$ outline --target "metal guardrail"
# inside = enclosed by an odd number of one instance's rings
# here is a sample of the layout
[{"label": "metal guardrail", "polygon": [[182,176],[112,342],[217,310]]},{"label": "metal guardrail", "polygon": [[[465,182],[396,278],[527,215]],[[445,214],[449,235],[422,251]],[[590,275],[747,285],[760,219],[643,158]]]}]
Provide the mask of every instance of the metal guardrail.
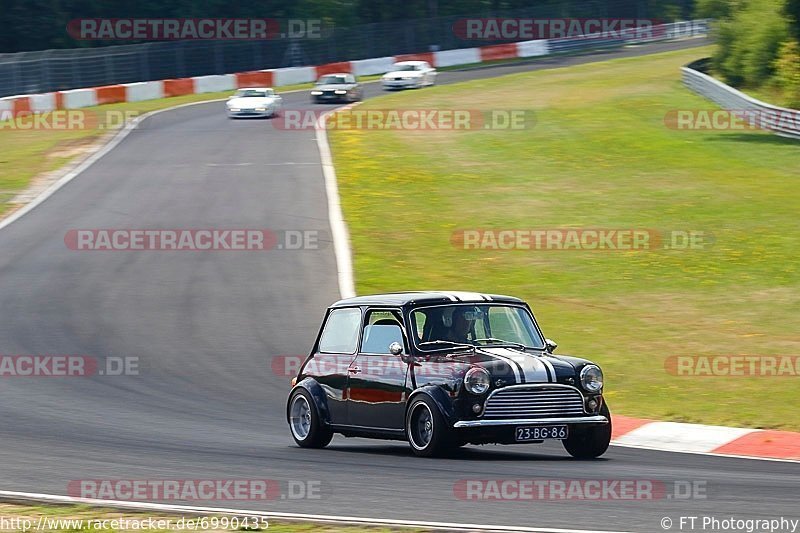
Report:
[{"label": "metal guardrail", "polygon": [[547,40],[550,53],[557,53],[577,51],[586,51],[595,49],[619,47],[632,44],[705,36],[709,35],[709,19],[699,19],[690,21],[681,21],[654,26],[649,35],[645,32],[634,30],[622,31],[620,35],[612,36],[588,35],[581,37],[554,39]]},{"label": "metal guardrail", "polygon": [[[169,41],[87,48],[66,49],[0,54],[0,97],[15,95],[43,93],[96,86],[249,71],[300,65],[312,65],[430,51],[457,49],[497,44],[489,41],[459,39],[454,30],[454,23],[468,17],[439,17],[428,19],[410,20],[403,23],[377,23],[348,28],[335,28],[323,38],[296,40],[221,41],[217,40]],[[572,0],[564,4],[551,0],[537,7],[491,14],[495,16],[529,18],[563,17],[567,13],[582,17],[604,16],[607,10],[598,5]],[[550,40],[551,52],[590,50],[601,47],[619,46],[642,40],[632,37],[621,39],[575,37]],[[703,20],[665,24],[667,29],[648,41],[700,34],[708,30]],[[616,0],[608,0],[610,7],[616,5]]]},{"label": "metal guardrail", "polygon": [[706,60],[701,60],[682,67],[683,83],[692,91],[716,103],[726,110],[737,112],[743,120],[748,120],[759,128],[767,130],[781,136],[800,140],[800,111],[772,105],[761,101],[747,95],[700,71]]}]

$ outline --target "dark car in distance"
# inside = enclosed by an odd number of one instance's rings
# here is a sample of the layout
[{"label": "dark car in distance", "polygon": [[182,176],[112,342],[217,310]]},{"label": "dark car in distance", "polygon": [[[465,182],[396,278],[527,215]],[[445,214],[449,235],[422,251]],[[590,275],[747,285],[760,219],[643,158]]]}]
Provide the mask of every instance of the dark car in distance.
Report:
[{"label": "dark car in distance", "polygon": [[344,73],[322,75],[319,79],[311,91],[312,102],[316,103],[335,102],[353,102],[362,100],[363,96],[362,88],[353,74]]},{"label": "dark car in distance", "polygon": [[463,292],[428,291],[362,296],[341,300],[328,308],[312,351],[293,380],[286,413],[292,436],[300,447],[321,448],[330,442],[334,433],[355,437],[407,440],[416,456],[435,456],[469,443],[540,443],[550,439],[560,440],[568,453],[577,458],[595,458],[605,453],[611,438],[611,416],[603,395],[603,374],[599,367],[587,359],[553,354],[557,344],[544,337],[527,303],[514,297]]}]

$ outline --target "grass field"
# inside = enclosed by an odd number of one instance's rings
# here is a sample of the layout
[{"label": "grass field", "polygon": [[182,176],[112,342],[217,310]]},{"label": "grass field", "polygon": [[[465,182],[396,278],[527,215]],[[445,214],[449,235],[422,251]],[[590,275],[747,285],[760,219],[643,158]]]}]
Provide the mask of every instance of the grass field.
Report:
[{"label": "grass field", "polygon": [[[424,530],[384,528],[374,527],[329,525],[297,522],[287,522],[269,521],[268,528],[232,528],[229,516],[227,522],[211,521],[213,517],[205,515],[183,515],[184,522],[179,522],[182,516],[151,512],[123,511],[79,505],[33,505],[10,503],[0,503],[0,531],[26,531],[55,532],[92,531],[111,533],[143,530],[142,525],[149,526],[151,531],[201,531],[209,533],[240,531],[269,531],[279,533],[394,533],[400,531],[411,532]],[[152,524],[173,526],[154,530]],[[210,527],[219,524],[223,524],[229,527]],[[216,517],[218,521],[224,517]],[[264,524],[259,520],[259,526]]]},{"label": "grass field", "polygon": [[[546,335],[559,342],[559,352],[586,356],[601,363],[606,373],[607,397],[614,413],[670,420],[800,430],[793,403],[800,377],[677,377],[665,371],[665,359],[672,355],[800,355],[800,279],[796,265],[800,243],[800,144],[756,131],[679,131],[665,127],[664,115],[676,109],[711,109],[715,106],[682,87],[679,67],[712,51],[703,48],[523,74],[394,94],[365,103],[361,109],[415,108],[532,110],[538,117],[535,126],[526,130],[441,132],[431,131],[336,130],[330,134],[345,216],[351,231],[358,293],[418,289],[445,288],[515,294],[530,301]],[[641,228],[663,231],[701,231],[714,236],[713,246],[693,250],[601,251],[462,250],[450,243],[454,230],[471,229]]]}]

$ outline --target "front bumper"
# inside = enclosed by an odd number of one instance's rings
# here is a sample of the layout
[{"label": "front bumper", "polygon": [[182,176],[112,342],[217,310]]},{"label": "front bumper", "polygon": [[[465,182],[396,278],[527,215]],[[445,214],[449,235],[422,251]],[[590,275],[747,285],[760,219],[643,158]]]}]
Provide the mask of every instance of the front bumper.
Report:
[{"label": "front bumper", "polygon": [[382,80],[382,84],[384,88],[389,89],[395,89],[415,87],[420,84],[421,84],[421,80],[417,78],[412,79],[402,80]]},{"label": "front bumper", "polygon": [[270,108],[264,111],[258,111],[250,109],[241,109],[237,111],[233,111],[229,110],[227,112],[229,117],[234,118],[259,117],[270,117],[274,114],[275,110]]},{"label": "front bumper", "polygon": [[324,93],[320,95],[312,95],[313,100],[318,103],[327,102],[338,102],[345,101],[351,98],[353,96],[349,93],[343,94],[332,94]]},{"label": "front bumper", "polygon": [[507,426],[523,426],[563,424],[569,425],[582,424],[609,424],[607,416],[597,415],[591,416],[573,417],[533,418],[509,419],[475,420],[459,421],[454,424],[453,428],[477,428]]}]

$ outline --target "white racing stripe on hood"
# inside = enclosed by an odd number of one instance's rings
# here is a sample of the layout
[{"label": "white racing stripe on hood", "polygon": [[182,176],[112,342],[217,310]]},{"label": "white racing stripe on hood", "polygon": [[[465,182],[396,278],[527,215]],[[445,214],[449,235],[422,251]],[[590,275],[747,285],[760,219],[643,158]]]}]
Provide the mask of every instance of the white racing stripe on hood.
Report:
[{"label": "white racing stripe on hood", "polygon": [[[548,374],[548,366],[544,360],[538,357],[520,351],[502,347],[493,348],[487,347],[482,347],[481,350],[507,361],[514,371],[518,384],[523,382],[522,375],[525,383],[545,383],[554,381],[554,369]],[[551,369],[553,365],[549,365]]]},{"label": "white racing stripe on hood", "polygon": [[557,377],[556,373],[555,368],[551,361],[544,357],[541,357],[539,360],[549,369],[551,378],[551,381],[555,382],[557,381]]}]

